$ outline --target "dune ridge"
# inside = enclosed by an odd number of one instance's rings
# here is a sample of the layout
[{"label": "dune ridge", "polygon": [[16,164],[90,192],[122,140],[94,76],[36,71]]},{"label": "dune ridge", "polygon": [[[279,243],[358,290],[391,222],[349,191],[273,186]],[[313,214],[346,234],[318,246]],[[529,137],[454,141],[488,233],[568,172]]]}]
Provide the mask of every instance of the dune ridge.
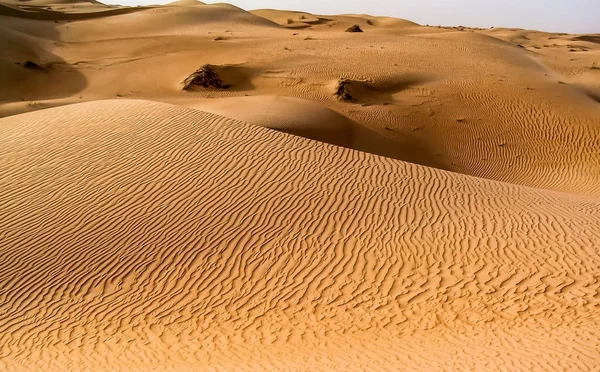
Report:
[{"label": "dune ridge", "polygon": [[[198,102],[180,102],[185,106],[227,117],[294,135],[356,150],[396,159],[404,159],[406,155],[406,149],[400,148],[396,142],[373,131],[359,124],[336,112],[309,101],[289,97],[267,96],[253,96],[251,97],[235,97],[218,100]],[[260,110],[255,109],[260,106]]]}]

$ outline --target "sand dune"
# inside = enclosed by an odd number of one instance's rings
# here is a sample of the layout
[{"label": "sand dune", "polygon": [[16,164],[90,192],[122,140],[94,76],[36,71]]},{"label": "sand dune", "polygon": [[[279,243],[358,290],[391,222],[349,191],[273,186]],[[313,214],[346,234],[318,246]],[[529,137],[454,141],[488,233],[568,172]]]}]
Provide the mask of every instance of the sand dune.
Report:
[{"label": "sand dune", "polygon": [[333,111],[313,102],[287,97],[265,96],[255,96],[253,97],[239,97],[190,103],[180,102],[180,104],[263,127],[335,145],[379,155],[397,159],[403,159],[407,156],[405,148],[398,146],[397,142],[383,136]]},{"label": "sand dune", "polygon": [[[5,48],[0,57],[0,68],[2,72],[0,76],[0,105],[4,102],[18,102],[18,104],[33,109],[37,100],[54,99],[71,96],[85,87],[84,80],[81,74],[71,69],[60,57],[53,53],[52,41],[40,38],[36,33],[30,34],[6,27],[2,24],[0,28],[0,43]],[[52,26],[46,29],[49,36],[53,31]]]},{"label": "sand dune", "polygon": [[[22,69],[11,60],[10,74],[32,82],[22,89],[11,84],[0,86],[0,96],[5,102],[0,108],[0,115],[5,116],[70,103],[119,97],[154,100],[172,103],[247,96],[288,96],[314,101],[395,142],[403,149],[402,160],[484,178],[565,192],[600,195],[598,100],[600,96],[600,70],[591,68],[600,61],[600,48],[591,35],[561,35],[519,30],[497,29],[480,31],[422,27],[408,21],[358,15],[326,16],[267,10],[249,12],[226,4],[205,5],[195,2],[178,2],[177,5],[139,9],[135,13],[58,23],[3,16],[3,27],[43,39],[35,42],[55,56],[56,68],[44,75]],[[234,67],[229,70],[236,74],[231,89],[222,91],[209,90],[181,91],[181,82],[204,64]],[[362,93],[355,102],[340,101],[335,97],[336,85],[342,78],[357,83]],[[290,17],[311,25],[307,28],[289,29],[285,20]],[[351,24],[358,24],[366,32],[355,34],[343,32]],[[572,44],[585,48],[585,52],[570,52]],[[519,43],[520,34],[530,39],[530,43]],[[545,48],[545,42],[558,45]]]},{"label": "sand dune", "polygon": [[112,7],[93,1],[89,2],[85,1],[78,2],[70,1],[57,2],[52,0],[46,2],[37,0],[34,2],[28,2],[24,3],[18,0],[16,3],[4,4],[0,3],[0,16],[4,16],[45,21],[52,21],[61,20],[61,21],[89,19],[133,13],[142,10],[138,8],[122,7]]},{"label": "sand dune", "polygon": [[[599,364],[600,327],[600,46],[597,35],[572,35],[503,28],[483,30],[421,26],[408,20],[363,15],[324,15],[278,10],[246,10],[230,5],[183,0],[162,6],[128,8],[73,0],[9,0],[0,5],[0,350],[1,371],[394,370],[595,370]],[[363,33],[344,32],[356,24]]]},{"label": "sand dune", "polygon": [[194,110],[150,102],[122,100],[80,104],[2,119],[1,229],[2,237],[0,334],[3,370],[128,369],[186,370],[198,368],[327,368],[348,369],[427,368],[465,369],[507,366],[526,369],[561,368],[568,359],[570,368],[592,369],[597,361],[598,302],[600,203],[597,199],[520,187],[436,170],[295,137]]},{"label": "sand dune", "polygon": [[416,23],[401,19],[385,17],[375,17],[367,15],[338,15],[334,16],[322,15],[314,15],[306,12],[275,10],[274,9],[261,9],[252,11],[252,13],[273,21],[285,27],[292,29],[303,29],[307,28],[316,29],[323,31],[345,31],[349,26],[358,25],[361,29],[370,31],[382,27],[399,29],[418,26]]}]

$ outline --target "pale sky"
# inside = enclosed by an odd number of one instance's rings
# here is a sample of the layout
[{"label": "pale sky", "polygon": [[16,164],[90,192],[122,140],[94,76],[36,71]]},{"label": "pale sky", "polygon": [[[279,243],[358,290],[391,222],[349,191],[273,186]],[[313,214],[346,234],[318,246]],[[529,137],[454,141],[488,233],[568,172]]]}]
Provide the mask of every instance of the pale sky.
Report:
[{"label": "pale sky", "polygon": [[[515,27],[548,31],[578,33],[600,33],[600,0],[289,0],[285,1],[271,0],[224,0],[203,2],[228,2],[248,10],[266,8],[306,11],[321,14],[362,13],[373,15],[384,15],[404,18],[421,24],[482,27]],[[161,0],[121,0],[123,4],[134,5],[153,3]]]}]

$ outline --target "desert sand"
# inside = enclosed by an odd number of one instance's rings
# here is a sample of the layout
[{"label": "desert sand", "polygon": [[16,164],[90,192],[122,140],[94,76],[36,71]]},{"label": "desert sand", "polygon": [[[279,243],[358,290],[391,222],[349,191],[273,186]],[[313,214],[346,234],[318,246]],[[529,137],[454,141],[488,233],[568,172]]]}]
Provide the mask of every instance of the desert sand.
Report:
[{"label": "desert sand", "polygon": [[[68,0],[5,0],[0,5],[0,349],[0,371],[395,370],[597,370],[600,362],[600,35],[569,35],[517,29],[422,26],[408,20],[362,15],[322,15],[280,10],[244,10],[228,4],[208,4],[187,0],[165,5],[132,8]],[[344,32],[356,24],[362,32]]]}]

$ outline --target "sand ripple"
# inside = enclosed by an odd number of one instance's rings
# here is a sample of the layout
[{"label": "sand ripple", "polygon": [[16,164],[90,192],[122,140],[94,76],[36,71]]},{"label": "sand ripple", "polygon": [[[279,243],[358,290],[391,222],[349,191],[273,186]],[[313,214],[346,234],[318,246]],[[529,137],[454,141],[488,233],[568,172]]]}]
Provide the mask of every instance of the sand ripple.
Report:
[{"label": "sand ripple", "polygon": [[533,189],[441,171],[292,136],[199,111],[159,103],[122,100],[78,104],[0,119],[0,369],[9,371],[126,370],[251,370],[264,369],[475,370],[504,368],[515,370],[591,370],[598,366],[600,199]]}]

